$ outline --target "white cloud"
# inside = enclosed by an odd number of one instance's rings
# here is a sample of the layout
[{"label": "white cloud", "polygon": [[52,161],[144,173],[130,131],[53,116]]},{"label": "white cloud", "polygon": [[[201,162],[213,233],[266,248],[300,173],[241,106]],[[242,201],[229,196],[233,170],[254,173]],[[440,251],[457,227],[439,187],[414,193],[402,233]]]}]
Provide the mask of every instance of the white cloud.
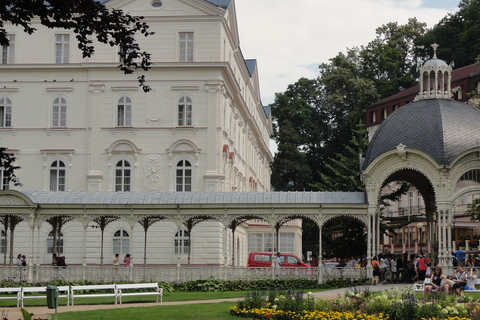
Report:
[{"label": "white cloud", "polygon": [[453,10],[422,7],[423,0],[347,0],[336,1],[316,0],[298,0],[294,1],[278,0],[236,0],[236,6],[242,52],[246,59],[257,59],[259,70],[262,101],[265,105],[273,102],[275,92],[284,92],[289,84],[296,82],[301,77],[313,78],[319,75],[317,66],[349,48],[366,44],[375,38],[375,29],[383,24],[396,21],[403,25],[410,18],[416,17],[421,22],[426,22],[428,27],[432,27],[449,12]]}]

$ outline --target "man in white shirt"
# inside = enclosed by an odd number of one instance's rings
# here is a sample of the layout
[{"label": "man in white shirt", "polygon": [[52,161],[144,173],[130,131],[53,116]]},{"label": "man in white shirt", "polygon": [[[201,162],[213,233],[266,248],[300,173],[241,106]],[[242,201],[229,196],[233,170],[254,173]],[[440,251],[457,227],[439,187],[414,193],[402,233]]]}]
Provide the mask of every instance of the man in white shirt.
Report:
[{"label": "man in white shirt", "polygon": [[280,259],[281,255],[280,252],[277,252],[276,261],[276,265],[274,266],[279,267],[281,267],[281,262],[280,264],[281,260],[281,257]]}]

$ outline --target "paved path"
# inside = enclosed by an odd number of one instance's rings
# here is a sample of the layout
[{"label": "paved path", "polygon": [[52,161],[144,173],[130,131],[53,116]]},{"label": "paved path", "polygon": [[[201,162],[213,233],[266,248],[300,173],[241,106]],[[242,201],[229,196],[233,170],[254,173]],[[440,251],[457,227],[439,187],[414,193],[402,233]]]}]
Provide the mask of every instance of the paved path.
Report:
[{"label": "paved path", "polygon": [[[89,305],[59,306],[57,313],[105,309],[143,307],[171,305],[200,304],[226,302],[236,302],[244,298],[230,298],[228,299],[205,300],[185,301],[180,301],[156,303],[157,302],[150,303],[146,302],[142,303],[114,305],[115,304]],[[367,288],[371,291],[383,291],[391,288],[406,287],[410,287],[412,284],[389,284],[385,285],[374,285],[376,286],[367,285],[323,291],[314,293],[315,297],[326,300],[330,300],[335,298],[340,294],[344,294],[347,290],[351,290],[354,288]],[[46,319],[51,315],[55,314],[55,309],[48,309],[46,306],[42,307],[24,307],[28,312],[33,313],[35,318]],[[4,312],[8,312],[8,320],[19,320],[23,319],[20,308],[4,308]]]}]

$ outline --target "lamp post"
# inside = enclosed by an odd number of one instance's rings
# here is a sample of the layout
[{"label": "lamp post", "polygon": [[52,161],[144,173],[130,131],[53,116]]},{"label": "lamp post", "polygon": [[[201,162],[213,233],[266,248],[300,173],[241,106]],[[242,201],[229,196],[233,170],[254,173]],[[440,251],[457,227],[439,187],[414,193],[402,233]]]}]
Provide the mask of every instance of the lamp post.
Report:
[{"label": "lamp post", "polygon": [[410,245],[411,232],[410,225],[410,213],[409,211],[408,218],[408,234],[407,238],[408,248],[408,258],[410,258],[411,251],[409,250],[411,250]]},{"label": "lamp post", "polygon": [[423,223],[419,222],[417,225],[417,227],[419,230],[419,240],[420,252],[423,256],[422,249],[422,233]]}]

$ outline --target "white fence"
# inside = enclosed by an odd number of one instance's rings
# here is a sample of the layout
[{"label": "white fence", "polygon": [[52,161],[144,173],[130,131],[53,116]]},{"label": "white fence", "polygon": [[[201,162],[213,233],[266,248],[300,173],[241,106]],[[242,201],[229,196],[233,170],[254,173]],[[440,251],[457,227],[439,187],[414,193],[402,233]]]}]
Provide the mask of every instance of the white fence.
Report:
[{"label": "white fence", "polygon": [[[205,279],[210,277],[226,280],[251,280],[274,279],[301,279],[318,280],[318,268],[258,268],[236,267],[210,266],[149,266],[145,267],[141,266],[112,268],[111,266],[100,266],[90,265],[85,267],[73,265],[66,267],[38,266],[21,267],[15,266],[3,266],[0,270],[0,280],[3,281],[20,283],[21,282],[47,283],[57,280],[62,279],[68,282],[87,280],[93,282],[121,282],[125,281],[142,282],[155,282],[159,281],[176,283],[180,283],[188,281]],[[345,279],[353,281],[367,278],[366,268],[325,268],[323,272],[323,282],[335,279]]]}]

